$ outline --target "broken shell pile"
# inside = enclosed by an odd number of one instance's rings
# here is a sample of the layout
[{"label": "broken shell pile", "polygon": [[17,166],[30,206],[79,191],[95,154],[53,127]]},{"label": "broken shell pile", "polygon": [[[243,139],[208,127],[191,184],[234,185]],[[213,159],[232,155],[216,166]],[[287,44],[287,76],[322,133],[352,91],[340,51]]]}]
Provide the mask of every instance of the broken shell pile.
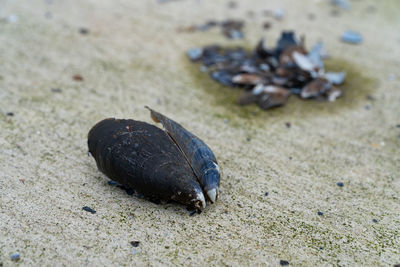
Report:
[{"label": "broken shell pile", "polygon": [[217,45],[212,45],[201,48],[194,48],[187,51],[188,56],[192,62],[202,62],[201,70],[209,72],[211,78],[223,85],[233,87],[243,87],[246,91],[238,100],[239,105],[245,105],[256,103],[263,109],[268,109],[284,105],[291,94],[296,95],[303,99],[310,99],[330,101],[334,101],[342,95],[342,90],[336,86],[343,83],[346,76],[346,72],[325,72],[323,60],[327,55],[322,43],[315,44],[310,51],[305,50],[304,39],[298,39],[293,32],[283,32],[274,49],[270,49],[265,46],[265,41],[262,39],[251,53],[246,52],[243,48],[223,48]]}]

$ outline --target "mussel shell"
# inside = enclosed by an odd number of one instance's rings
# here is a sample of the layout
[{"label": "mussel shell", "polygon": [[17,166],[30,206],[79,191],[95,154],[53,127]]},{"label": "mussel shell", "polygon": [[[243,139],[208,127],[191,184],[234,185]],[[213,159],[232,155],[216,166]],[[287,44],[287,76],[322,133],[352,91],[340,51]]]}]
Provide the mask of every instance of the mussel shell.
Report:
[{"label": "mussel shell", "polygon": [[167,200],[173,200],[194,208],[201,210],[205,207],[204,195],[200,186],[190,166],[179,149],[165,132],[157,127],[144,122],[132,120],[105,119],[94,126],[90,131],[88,137],[88,142],[89,152],[95,159],[99,170],[118,183],[125,185],[150,198],[157,198]]},{"label": "mussel shell", "polygon": [[218,197],[220,178],[219,167],[215,156],[210,148],[202,140],[192,133],[187,130],[180,124],[162,114],[155,111],[148,107],[145,107],[150,110],[153,120],[162,124],[168,134],[174,141],[180,149],[191,167],[204,191],[209,200],[214,203]]}]

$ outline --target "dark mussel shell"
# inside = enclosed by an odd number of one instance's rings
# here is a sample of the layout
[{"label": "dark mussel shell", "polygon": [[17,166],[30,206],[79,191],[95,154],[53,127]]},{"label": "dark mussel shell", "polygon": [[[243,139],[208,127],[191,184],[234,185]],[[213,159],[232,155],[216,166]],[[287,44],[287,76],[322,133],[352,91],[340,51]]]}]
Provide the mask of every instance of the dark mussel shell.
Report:
[{"label": "dark mussel shell", "polygon": [[149,198],[154,199],[173,200],[200,211],[206,207],[204,195],[201,187],[191,167],[183,154],[167,133],[157,127],[144,122],[132,120],[122,120],[113,119],[106,119],[96,124],[90,131],[88,135],[88,143],[89,151],[96,161],[99,170],[115,181],[121,184],[129,187]]},{"label": "dark mussel shell", "polygon": [[187,161],[192,168],[208,199],[213,203],[217,200],[219,192],[219,186],[220,178],[219,167],[215,156],[209,147],[199,138],[184,128],[178,123],[155,111],[148,107],[145,107],[150,110],[151,116],[155,122],[160,122],[163,126],[168,134],[183,153]]}]

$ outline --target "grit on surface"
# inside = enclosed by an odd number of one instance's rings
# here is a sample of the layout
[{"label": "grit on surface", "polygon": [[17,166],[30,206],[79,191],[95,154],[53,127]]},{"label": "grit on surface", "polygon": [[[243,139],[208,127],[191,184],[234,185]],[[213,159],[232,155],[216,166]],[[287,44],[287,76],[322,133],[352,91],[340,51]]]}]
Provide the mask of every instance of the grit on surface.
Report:
[{"label": "grit on surface", "polygon": [[[400,128],[395,127],[400,123],[400,68],[399,1],[352,1],[352,10],[336,10],[326,1],[259,1],[253,0],[238,2],[238,9],[227,9],[227,1],[205,1],[183,0],[161,4],[152,0],[83,1],[45,0],[18,1],[0,0],[0,137],[0,262],[3,266],[24,265],[171,265],[279,265],[279,260],[286,260],[295,266],[338,265],[354,266],[359,265],[390,266],[400,263]],[[105,117],[131,118],[152,123],[145,104],[169,116],[203,139],[215,152],[223,172],[220,199],[199,215],[190,216],[184,207],[173,203],[157,205],[124,192],[107,184],[108,179],[98,171],[93,158],[87,156],[87,132],[97,122]],[[345,97],[334,103],[318,103],[291,98],[286,107],[266,112],[252,106],[243,108],[236,105],[237,91],[217,85],[186,58],[185,52],[188,48],[214,43],[253,46],[263,34],[271,47],[283,29],[292,29],[305,36],[308,48],[318,40],[323,40],[333,60],[329,63],[332,67],[349,71]],[[244,41],[225,40],[218,30],[192,33],[178,33],[177,27],[203,23],[209,19],[242,18],[246,20]],[[365,37],[362,45],[348,45],[339,41],[339,35],[347,29],[359,31]],[[262,10],[282,7],[286,13],[282,22],[262,16]],[[17,263],[10,261],[10,254],[20,252],[21,258]],[[272,21],[272,28],[266,32],[261,26],[264,21]],[[81,209],[85,205],[98,211],[95,215]],[[89,34],[79,34],[79,27],[89,28]],[[71,79],[75,74],[82,74],[83,82]],[[15,23],[6,18],[13,14],[19,16]],[[141,241],[138,247],[131,246],[130,241]],[[248,11],[255,11],[254,17],[248,17]]]}]

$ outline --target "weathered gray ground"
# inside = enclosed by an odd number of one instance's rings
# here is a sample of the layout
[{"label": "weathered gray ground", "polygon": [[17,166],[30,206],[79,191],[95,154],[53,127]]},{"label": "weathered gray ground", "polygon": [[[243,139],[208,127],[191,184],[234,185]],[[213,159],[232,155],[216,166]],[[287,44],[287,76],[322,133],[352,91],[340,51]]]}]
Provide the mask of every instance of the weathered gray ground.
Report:
[{"label": "weathered gray ground", "polygon": [[[400,263],[400,128],[395,128],[400,122],[400,68],[399,1],[353,1],[351,10],[332,16],[332,7],[325,1],[242,1],[237,9],[228,9],[225,1],[175,1],[163,4],[148,0],[88,1],[37,0],[23,1],[0,0],[0,18],[16,14],[19,21],[10,23],[3,19],[0,26],[0,265],[11,266],[10,254],[20,252],[20,265],[193,265],[278,265],[281,258],[296,266],[335,265],[391,266]],[[220,200],[200,214],[190,217],[184,207],[174,204],[158,205],[126,194],[120,189],[107,185],[108,179],[97,170],[94,160],[87,156],[86,133],[96,122],[106,117],[131,118],[151,122],[146,104],[173,118],[206,141],[214,151],[223,170]],[[266,35],[271,46],[282,29],[292,29],[306,35],[308,46],[320,39],[324,41],[333,59],[329,64],[333,68],[347,70],[346,96],[335,103],[318,103],[302,101],[292,97],[286,107],[269,112],[260,111],[256,106],[242,108],[235,105],[236,91],[216,85],[185,58],[184,51],[190,47],[213,43],[253,46],[261,35]],[[177,33],[176,28],[213,19],[224,19],[229,17],[246,18],[245,41],[228,42],[217,30],[204,33]],[[361,32],[366,40],[360,45],[343,44],[338,40],[341,32],[349,28]],[[286,9],[285,19],[280,22],[261,16],[262,9]],[[266,19],[273,23],[271,30],[263,31],[260,26]],[[98,213],[91,214],[82,210],[83,206],[93,207]],[[89,35],[78,34],[79,27],[90,28]],[[81,83],[72,79],[75,74],[83,75]],[[133,249],[129,241],[140,241],[139,247]],[[255,11],[253,19],[247,16],[248,11]],[[314,20],[309,20],[308,13],[316,14]],[[344,182],[344,188],[337,187],[336,182]],[[14,117],[6,116],[6,112],[14,112]],[[285,122],[291,122],[292,128],[286,128]],[[53,92],[51,88],[60,88],[61,92]],[[376,100],[367,100],[367,93]]]}]

